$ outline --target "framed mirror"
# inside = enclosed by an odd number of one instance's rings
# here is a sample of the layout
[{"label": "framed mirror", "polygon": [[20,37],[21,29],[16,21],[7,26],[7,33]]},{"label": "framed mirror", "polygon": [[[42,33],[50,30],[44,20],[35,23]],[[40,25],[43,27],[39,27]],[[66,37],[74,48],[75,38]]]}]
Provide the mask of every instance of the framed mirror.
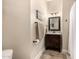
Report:
[{"label": "framed mirror", "polygon": [[49,26],[49,28],[48,26],[50,32],[51,31],[60,31],[60,17],[49,17],[49,22],[48,20],[49,24],[48,22]]}]

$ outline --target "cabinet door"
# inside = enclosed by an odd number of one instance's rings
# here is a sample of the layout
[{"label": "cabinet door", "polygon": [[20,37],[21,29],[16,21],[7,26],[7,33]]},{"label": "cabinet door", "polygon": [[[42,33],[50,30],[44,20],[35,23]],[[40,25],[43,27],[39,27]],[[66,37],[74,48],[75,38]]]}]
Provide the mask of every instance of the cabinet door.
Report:
[{"label": "cabinet door", "polygon": [[50,50],[54,50],[61,51],[62,42],[61,35],[46,35],[45,38],[45,48]]}]

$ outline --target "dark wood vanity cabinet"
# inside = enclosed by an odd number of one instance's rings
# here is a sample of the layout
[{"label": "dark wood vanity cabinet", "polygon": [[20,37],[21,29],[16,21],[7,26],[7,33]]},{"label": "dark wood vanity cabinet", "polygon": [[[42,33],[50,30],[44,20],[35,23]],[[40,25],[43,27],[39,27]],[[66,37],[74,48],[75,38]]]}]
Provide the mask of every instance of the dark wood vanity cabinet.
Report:
[{"label": "dark wood vanity cabinet", "polygon": [[56,34],[46,34],[45,37],[45,49],[48,50],[55,50],[61,52],[62,48],[62,35]]}]

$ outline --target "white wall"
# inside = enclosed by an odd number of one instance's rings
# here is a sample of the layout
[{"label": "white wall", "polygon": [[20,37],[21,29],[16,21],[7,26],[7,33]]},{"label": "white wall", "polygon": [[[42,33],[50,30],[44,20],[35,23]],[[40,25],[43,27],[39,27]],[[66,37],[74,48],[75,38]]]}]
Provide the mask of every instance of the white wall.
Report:
[{"label": "white wall", "polygon": [[70,17],[69,30],[69,46],[68,50],[71,55],[71,59],[76,59],[75,55],[76,57],[76,50],[75,52],[76,48],[76,4],[75,2],[72,6],[70,13]]},{"label": "white wall", "polygon": [[33,26],[35,21],[39,20],[38,21],[40,20],[36,19],[36,11],[37,9],[40,13],[41,11],[42,20],[44,21],[41,21],[43,24],[45,26],[47,22],[47,15],[46,2],[45,0],[31,0],[31,33],[32,45],[32,49],[31,47],[32,51],[32,55],[31,58],[33,59],[37,58],[37,56],[40,52],[44,50],[44,37],[38,44],[34,44],[33,41],[34,39],[35,41],[35,37],[34,34],[35,36],[34,31],[34,26]]},{"label": "white wall", "polygon": [[60,14],[62,7],[62,0],[50,0],[52,1],[47,1],[48,13],[52,13],[59,12]]},{"label": "white wall", "polygon": [[[63,49],[68,50],[68,46],[69,36],[69,27],[70,17],[69,19],[70,15],[70,11],[71,7],[75,1],[76,0],[63,0],[63,4],[62,7],[63,5],[62,14],[62,27],[63,39]],[[67,21],[66,22],[66,20],[67,20]]]},{"label": "white wall", "polygon": [[2,43],[3,47],[2,45],[3,49],[11,49],[9,48],[13,49],[13,59],[30,59],[31,49],[30,33],[30,0],[3,0],[3,38]]}]

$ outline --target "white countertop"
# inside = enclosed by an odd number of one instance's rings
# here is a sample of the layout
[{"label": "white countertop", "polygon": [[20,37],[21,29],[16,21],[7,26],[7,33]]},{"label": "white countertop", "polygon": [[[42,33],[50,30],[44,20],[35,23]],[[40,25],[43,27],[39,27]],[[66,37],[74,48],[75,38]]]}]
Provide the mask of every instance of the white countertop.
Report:
[{"label": "white countertop", "polygon": [[61,35],[63,33],[59,32],[55,31],[56,32],[52,31],[50,31],[45,34],[50,34]]}]

